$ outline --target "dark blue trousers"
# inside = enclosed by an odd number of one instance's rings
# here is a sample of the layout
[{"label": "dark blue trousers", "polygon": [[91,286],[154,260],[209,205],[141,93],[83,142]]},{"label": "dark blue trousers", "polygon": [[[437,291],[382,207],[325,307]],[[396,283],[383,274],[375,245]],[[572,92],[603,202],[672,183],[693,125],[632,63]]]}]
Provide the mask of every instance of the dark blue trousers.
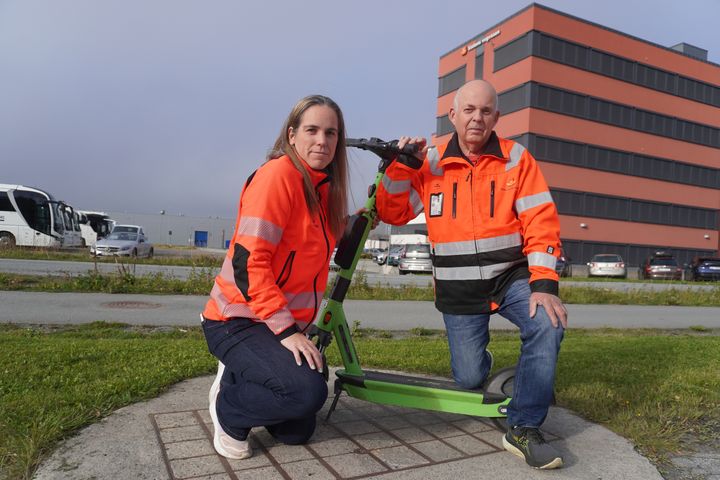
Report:
[{"label": "dark blue trousers", "polygon": [[305,444],[313,434],[316,424],[316,414],[322,407],[328,396],[327,385],[321,373],[309,368],[305,361],[298,367],[292,353],[282,345],[265,324],[242,318],[236,318],[225,322],[208,320],[203,320],[203,328],[209,351],[225,365],[225,369],[216,405],[219,422],[227,434],[238,440],[245,440],[252,427],[265,426],[269,433],[279,441],[288,444]]}]

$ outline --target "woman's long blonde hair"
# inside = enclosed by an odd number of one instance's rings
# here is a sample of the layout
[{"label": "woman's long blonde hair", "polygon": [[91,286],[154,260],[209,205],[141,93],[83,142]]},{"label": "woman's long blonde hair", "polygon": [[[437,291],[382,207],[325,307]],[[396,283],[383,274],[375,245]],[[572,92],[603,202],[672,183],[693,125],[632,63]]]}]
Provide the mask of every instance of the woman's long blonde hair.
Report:
[{"label": "woman's long blonde hair", "polygon": [[267,158],[272,160],[286,154],[303,176],[303,187],[305,199],[309,209],[314,214],[318,214],[320,207],[317,196],[309,175],[299,159],[295,150],[289,143],[289,136],[290,128],[296,131],[299,127],[305,111],[314,106],[328,106],[336,113],[338,124],[338,139],[334,158],[325,170],[330,177],[330,182],[327,217],[330,227],[335,237],[339,238],[343,232],[347,215],[347,199],[349,182],[348,177],[348,166],[345,141],[346,135],[343,115],[338,105],[328,97],[320,95],[310,95],[302,99],[294,106],[286,120],[275,143]]}]

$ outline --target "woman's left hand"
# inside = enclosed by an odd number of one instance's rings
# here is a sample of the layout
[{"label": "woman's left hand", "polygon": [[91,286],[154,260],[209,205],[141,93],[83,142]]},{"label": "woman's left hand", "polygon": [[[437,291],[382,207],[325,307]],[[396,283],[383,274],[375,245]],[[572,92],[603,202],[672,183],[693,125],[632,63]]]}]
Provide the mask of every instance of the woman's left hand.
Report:
[{"label": "woman's left hand", "polygon": [[[375,229],[380,222],[379,216],[375,215],[371,229]],[[363,207],[362,207],[354,214],[359,216],[360,215],[366,212],[368,212],[367,208]]]}]

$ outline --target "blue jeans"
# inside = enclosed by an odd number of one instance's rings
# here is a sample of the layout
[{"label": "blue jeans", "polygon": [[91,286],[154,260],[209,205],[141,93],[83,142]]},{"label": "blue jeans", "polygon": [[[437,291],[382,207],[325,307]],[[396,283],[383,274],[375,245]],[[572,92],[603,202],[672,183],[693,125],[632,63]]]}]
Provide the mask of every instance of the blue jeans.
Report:
[{"label": "blue jeans", "polygon": [[[564,330],[560,324],[556,329],[552,325],[550,319],[543,307],[538,306],[535,317],[529,318],[529,298],[531,293],[527,279],[522,279],[514,282],[508,290],[498,311],[499,314],[513,323],[520,329],[521,351],[515,374],[512,397],[507,414],[509,426],[539,427],[545,420],[553,395],[556,365]],[[490,314],[476,314],[464,315],[442,314],[446,327],[451,358],[451,365],[454,379],[461,387],[470,389],[479,388],[485,380],[491,367],[486,348],[489,341],[489,322]]]},{"label": "blue jeans", "polygon": [[317,413],[326,401],[328,393],[327,386],[322,374],[310,368],[305,361],[299,367],[296,363],[293,354],[283,346],[265,324],[241,318],[224,321],[203,320],[203,329],[210,352],[226,366],[216,404],[219,422],[227,434],[238,440],[245,440],[252,427],[264,426],[273,437],[286,444],[300,444],[308,442],[315,429]]}]

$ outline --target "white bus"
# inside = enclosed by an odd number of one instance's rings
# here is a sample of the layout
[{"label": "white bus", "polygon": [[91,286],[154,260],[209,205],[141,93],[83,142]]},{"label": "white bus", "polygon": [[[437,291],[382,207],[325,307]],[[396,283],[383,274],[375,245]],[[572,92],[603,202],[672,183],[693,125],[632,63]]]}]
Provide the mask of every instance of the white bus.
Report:
[{"label": "white bus", "polygon": [[28,246],[43,247],[59,247],[63,244],[65,228],[61,204],[54,199],[52,195],[40,189],[18,185],[0,184],[0,247]]},{"label": "white bus", "polygon": [[85,241],[82,235],[79,218],[79,216],[72,206],[60,201],[60,209],[63,215],[64,226],[63,247],[85,247]]},{"label": "white bus", "polygon": [[78,210],[79,220],[83,239],[86,246],[94,247],[97,241],[108,236],[116,222],[111,219],[107,213],[95,211],[86,211]]}]

